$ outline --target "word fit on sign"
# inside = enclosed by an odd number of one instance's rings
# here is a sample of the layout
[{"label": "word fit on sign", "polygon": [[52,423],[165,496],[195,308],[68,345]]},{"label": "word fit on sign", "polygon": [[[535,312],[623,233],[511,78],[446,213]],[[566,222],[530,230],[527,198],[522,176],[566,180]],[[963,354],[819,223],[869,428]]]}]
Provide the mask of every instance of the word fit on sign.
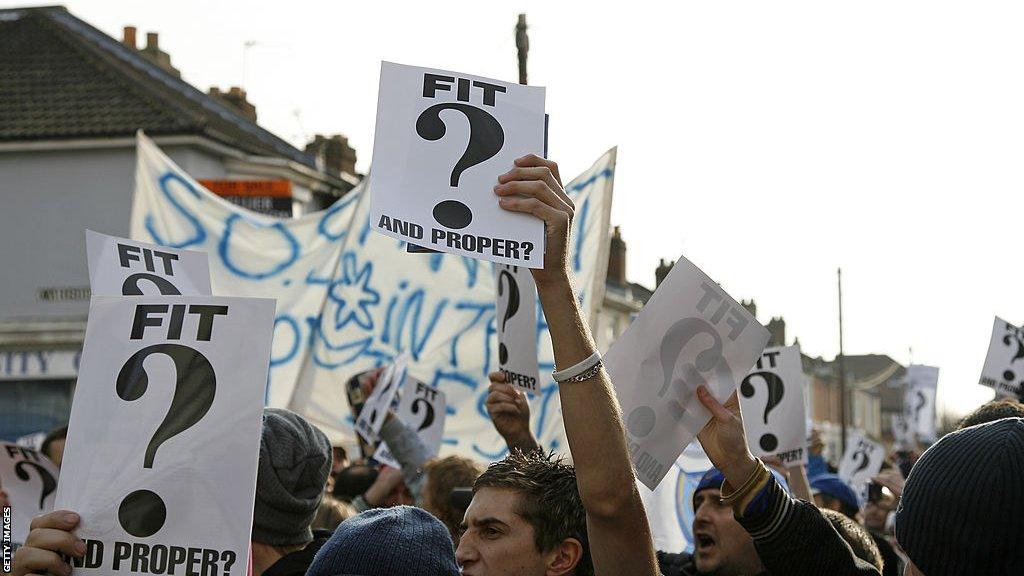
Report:
[{"label": "word fit on sign", "polygon": [[685,447],[711,417],[697,399],[696,388],[704,384],[713,396],[723,403],[735,389],[738,375],[749,372],[770,336],[747,311],[693,264],[681,257],[633,323],[605,355],[605,365],[616,389],[625,419],[628,445],[638,478],[653,491]]},{"label": "word fit on sign", "polygon": [[995,390],[997,396],[1024,399],[1024,330],[996,316],[994,321],[990,342],[979,383]]},{"label": "word fit on sign", "polygon": [[744,377],[740,384],[739,402],[744,415],[744,425],[751,452],[756,456],[777,456],[785,465],[806,463],[806,412],[804,396],[804,377],[799,346],[766,348],[757,362],[753,370]]},{"label": "word fit on sign", "polygon": [[34,517],[52,510],[53,501],[60,470],[47,458],[35,450],[15,444],[0,441],[0,485],[7,494],[11,507],[10,528],[12,542],[19,545],[24,543],[30,529],[31,522]]},{"label": "word fit on sign", "polygon": [[373,161],[370,177],[371,199],[370,220],[374,230],[427,249],[513,265],[543,268],[544,223],[535,217],[500,209],[493,190],[499,175],[513,168],[514,160],[528,154],[543,155],[545,134],[544,89],[452,72],[382,62]]},{"label": "word fit on sign", "polygon": [[174,249],[102,234],[87,229],[86,238],[91,290],[93,295],[121,295],[130,296],[153,295],[208,295],[212,294],[207,253],[202,252]]},{"label": "word fit on sign", "polygon": [[111,575],[125,572],[163,574],[175,569],[198,576],[229,576],[244,571],[251,531],[251,508],[255,490],[263,405],[269,365],[275,306],[274,300],[201,296],[96,297],[91,302],[81,363],[55,506],[77,511],[83,519],[77,533],[87,543],[86,557],[75,561],[76,574]]},{"label": "word fit on sign", "polygon": [[536,305],[537,293],[531,271],[523,267],[503,265],[496,265],[495,270],[496,302],[496,319],[497,325],[499,370],[504,374],[507,382],[532,394],[537,394],[539,386],[539,365],[537,353]]}]

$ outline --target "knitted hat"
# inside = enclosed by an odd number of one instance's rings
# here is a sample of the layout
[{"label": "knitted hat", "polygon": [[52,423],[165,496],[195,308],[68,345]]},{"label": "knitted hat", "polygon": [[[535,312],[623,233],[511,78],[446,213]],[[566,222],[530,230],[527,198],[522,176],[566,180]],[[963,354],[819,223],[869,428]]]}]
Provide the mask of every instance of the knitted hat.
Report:
[{"label": "knitted hat", "polygon": [[856,492],[837,475],[829,473],[824,473],[809,479],[809,483],[813,493],[819,493],[832,497],[847,506],[854,509],[858,509],[862,506],[861,499]]},{"label": "knitted hat", "polygon": [[253,520],[252,538],[254,542],[277,546],[303,544],[312,541],[311,524],[321,500],[332,462],[331,446],[323,432],[295,413],[282,409],[266,408],[264,412]]},{"label": "knitted hat", "polygon": [[[716,468],[710,468],[701,478],[693,493],[695,499],[697,492],[707,489],[720,489],[725,480],[724,474]],[[767,467],[769,471],[785,492],[790,493],[788,484],[782,475],[771,467]]]},{"label": "knitted hat", "polygon": [[959,576],[1024,574],[1024,418],[1009,418],[966,428],[946,435],[923,454],[907,479],[897,512],[895,529],[897,540],[916,566],[927,576]]},{"label": "knitted hat", "polygon": [[444,524],[420,508],[405,506],[371,509],[344,521],[317,553],[305,576],[457,576],[459,572],[450,535]]}]

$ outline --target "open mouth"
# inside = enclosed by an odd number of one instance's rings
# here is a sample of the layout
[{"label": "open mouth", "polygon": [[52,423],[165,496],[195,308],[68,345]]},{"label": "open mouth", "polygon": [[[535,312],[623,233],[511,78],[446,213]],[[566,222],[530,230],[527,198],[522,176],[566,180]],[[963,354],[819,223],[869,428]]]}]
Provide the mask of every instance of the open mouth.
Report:
[{"label": "open mouth", "polygon": [[715,540],[710,536],[706,534],[695,534],[696,543],[696,550],[699,552],[703,551],[705,552],[715,546]]}]

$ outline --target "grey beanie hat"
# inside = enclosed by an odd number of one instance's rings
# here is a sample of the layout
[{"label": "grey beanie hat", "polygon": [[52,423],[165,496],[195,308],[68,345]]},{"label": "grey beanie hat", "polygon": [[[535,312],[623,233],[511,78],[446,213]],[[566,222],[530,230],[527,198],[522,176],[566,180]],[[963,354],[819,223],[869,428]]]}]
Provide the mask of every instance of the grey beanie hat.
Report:
[{"label": "grey beanie hat", "polygon": [[1024,574],[1024,435],[1024,418],[1008,418],[970,427],[948,434],[926,451],[914,466],[906,482],[896,516],[895,531],[898,542],[916,566],[927,576],[986,576]]},{"label": "grey beanie hat", "polygon": [[284,546],[308,543],[314,538],[310,527],[322,498],[325,485],[331,468],[332,454],[330,443],[324,433],[297,414],[284,409],[264,408],[252,534],[252,541],[275,546]]},{"label": "grey beanie hat", "polygon": [[320,548],[306,572],[306,576],[458,576],[459,570],[448,530],[442,522],[420,508],[404,506],[368,510],[341,523],[327,542]]}]

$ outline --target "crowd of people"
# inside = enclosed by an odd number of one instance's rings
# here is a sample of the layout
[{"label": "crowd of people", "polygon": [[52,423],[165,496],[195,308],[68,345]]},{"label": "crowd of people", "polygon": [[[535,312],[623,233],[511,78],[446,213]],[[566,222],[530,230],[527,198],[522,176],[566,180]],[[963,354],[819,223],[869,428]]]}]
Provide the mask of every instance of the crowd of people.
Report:
[{"label": "crowd of people", "polygon": [[[509,448],[508,456],[484,468],[472,460],[455,456],[431,459],[417,435],[390,414],[380,432],[401,467],[373,466],[368,446],[359,459],[330,444],[324,434],[296,413],[268,408],[264,413],[249,563],[253,576],[407,575],[411,576],[706,575],[862,575],[959,576],[1024,574],[1024,405],[1011,401],[994,402],[979,409],[927,450],[893,453],[865,501],[822,458],[820,440],[812,442],[810,464],[787,468],[777,461],[754,458],[749,451],[736,395],[721,404],[701,385],[695,394],[712,416],[697,437],[714,468],[703,475],[692,497],[694,552],[656,550],[632,468],[623,422],[612,384],[602,367],[570,280],[566,256],[574,205],[563,189],[556,163],[529,155],[500,177],[495,190],[500,207],[543,219],[547,236],[544,269],[533,270],[540,301],[549,324],[564,426],[572,463],[543,450],[531,432],[528,399],[498,372],[491,374],[485,406],[494,426]],[[35,518],[27,540],[14,557],[14,575],[72,573],[67,558],[83,556],[86,545],[73,534],[80,519],[74,511],[59,510]],[[65,430],[49,436],[43,451],[59,465]],[[358,379],[357,387],[373,387],[377,373]]]}]

